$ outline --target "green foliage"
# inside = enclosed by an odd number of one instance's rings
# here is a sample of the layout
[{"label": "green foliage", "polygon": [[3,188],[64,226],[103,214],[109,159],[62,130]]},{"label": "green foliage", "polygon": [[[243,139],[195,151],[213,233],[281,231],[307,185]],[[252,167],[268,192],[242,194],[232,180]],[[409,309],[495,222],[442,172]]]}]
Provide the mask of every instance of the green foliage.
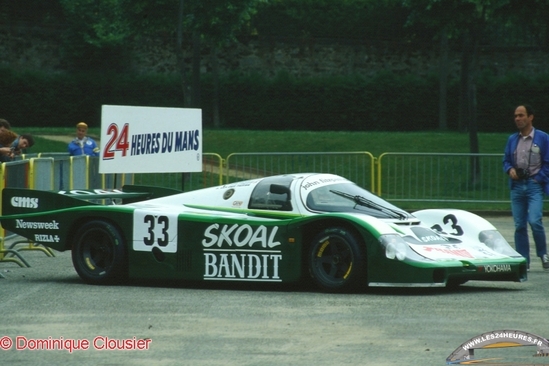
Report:
[{"label": "green foliage", "polygon": [[[178,25],[180,6],[179,0],[77,0],[60,0],[67,25],[63,45],[66,67],[81,70],[105,70],[122,71],[129,68],[132,53],[127,46],[131,41],[147,37],[158,37],[172,39],[175,46],[175,36]],[[251,17],[255,11],[255,6],[266,0],[211,0],[209,1],[184,1],[182,25],[185,39],[189,39],[195,31],[210,44],[220,44],[234,39],[237,31],[250,22]]]},{"label": "green foliage", "polygon": [[5,0],[0,2],[0,22],[9,25],[14,25],[20,22],[33,24],[34,26],[39,25],[47,27],[58,25],[59,21],[62,17],[62,8],[58,0],[25,0],[23,1]]},{"label": "green foliage", "polygon": [[[436,130],[438,121],[438,82],[435,75],[426,78],[382,72],[370,78],[359,75],[332,76],[298,79],[287,73],[279,73],[276,78],[268,78],[261,75],[226,74],[220,78],[220,112],[223,128],[288,131],[417,131]],[[182,107],[182,88],[178,77],[167,75],[143,75],[94,73],[50,74],[35,72],[21,72],[0,67],[0,98],[4,102],[2,116],[17,126],[51,127],[58,126],[73,126],[77,121],[84,120],[92,126],[100,126],[101,106],[105,104],[171,107]],[[478,83],[478,124],[480,132],[514,132],[512,113],[517,104],[530,103],[537,109],[534,125],[549,132],[549,74],[534,76],[509,73],[501,78],[486,72],[480,76]],[[211,127],[213,82],[211,78],[204,78],[202,88],[202,104],[204,127]],[[458,85],[454,81],[449,88],[449,130],[457,130]]]},{"label": "green foliage", "polygon": [[[268,131],[268,139],[265,131],[253,130],[213,129],[205,128],[203,135],[203,153],[216,153],[223,158],[234,152],[314,152],[367,151],[377,157],[386,152],[431,153],[468,153],[468,135],[463,133],[424,131],[419,132],[345,131]],[[31,148],[31,153],[46,152],[66,152],[67,143],[39,137],[48,135],[63,136],[73,136],[75,132],[75,126],[61,128],[17,127],[17,133],[28,133],[38,136],[36,144]],[[480,152],[487,154],[502,154],[509,133],[479,133]],[[100,131],[99,127],[91,127],[88,133],[95,138],[99,137]]]},{"label": "green foliage", "polygon": [[379,74],[372,78],[366,78],[360,75],[334,76],[295,79],[286,73],[280,73],[275,79],[268,79],[258,75],[243,77],[232,76],[222,80],[220,108],[224,125],[234,128],[288,130],[315,130],[319,131],[334,130],[395,130],[410,131],[436,128],[436,120],[431,113],[437,107],[436,88],[436,78],[432,77],[424,79],[412,76],[399,76],[388,72]]},{"label": "green foliage", "polygon": [[401,1],[392,0],[274,0],[259,7],[258,13],[252,18],[252,25],[260,36],[273,37],[332,38],[361,39],[406,39],[406,32],[403,26],[410,11],[401,6]]},{"label": "green foliage", "polygon": [[64,12],[67,28],[64,34],[63,41],[64,59],[68,68],[75,68],[83,70],[102,70],[107,69],[117,71],[124,69],[129,63],[129,55],[126,45],[134,31],[126,14],[128,4],[128,0],[104,0],[100,1],[90,0],[59,0]]},{"label": "green foliage", "polygon": [[0,68],[0,98],[6,102],[3,109],[3,116],[17,126],[72,126],[78,121],[85,120],[90,126],[99,126],[101,117],[101,105],[106,104],[181,107],[182,91],[178,77],[166,75],[150,75],[138,76],[126,74],[98,73],[50,74],[26,71],[20,72],[9,69]]},{"label": "green foliage", "polygon": [[59,0],[64,9],[66,18],[71,26],[71,30],[80,34],[84,42],[98,48],[121,45],[128,39],[132,32],[129,22],[125,13],[126,0],[104,0],[100,1],[92,0]]}]

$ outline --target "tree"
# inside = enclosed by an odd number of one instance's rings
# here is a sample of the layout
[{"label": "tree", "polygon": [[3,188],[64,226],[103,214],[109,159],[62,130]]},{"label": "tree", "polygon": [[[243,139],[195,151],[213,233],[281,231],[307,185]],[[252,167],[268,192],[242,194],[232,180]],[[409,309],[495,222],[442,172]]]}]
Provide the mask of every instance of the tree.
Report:
[{"label": "tree", "polygon": [[[107,69],[122,69],[129,63],[127,57],[131,57],[126,45],[143,37],[166,37],[174,39],[185,99],[183,103],[184,107],[200,107],[200,44],[205,43],[214,48],[235,40],[238,32],[248,23],[258,4],[267,0],[85,0],[60,0],[69,26],[66,45],[74,63],[86,68],[102,70]],[[183,48],[187,44],[191,44],[193,56],[191,78],[187,77]]]},{"label": "tree", "polygon": [[126,9],[128,0],[104,0],[100,1],[90,0],[59,0],[68,26],[64,36],[64,43],[65,57],[73,68],[93,70],[108,70],[119,71],[123,69],[126,63],[128,53],[126,47],[134,32],[127,16]]},{"label": "tree", "polygon": [[199,90],[196,90],[200,84],[200,71],[196,61],[200,55],[199,48],[199,39],[211,47],[212,71],[214,84],[213,101],[213,120],[215,128],[221,125],[219,113],[219,80],[218,55],[218,48],[237,41],[236,37],[250,22],[252,15],[255,14],[259,5],[267,0],[228,0],[220,2],[215,0],[203,1],[194,0],[194,14],[191,25],[193,36],[195,66],[193,72],[194,88],[196,97],[200,95]]},{"label": "tree", "polygon": [[[404,4],[413,10],[410,19],[411,23],[421,22],[429,27],[435,28],[440,39],[447,37],[460,40],[462,55],[461,59],[459,125],[460,131],[469,130],[470,153],[479,153],[477,129],[476,84],[478,69],[479,47],[481,40],[489,25],[500,20],[497,15],[509,8],[511,0],[406,0]],[[480,166],[478,159],[474,157],[472,161],[472,173],[471,180],[473,184],[480,182]],[[441,67],[441,110],[445,108],[444,102],[446,92],[442,86],[447,75]],[[440,125],[442,129],[445,125],[445,121],[441,120]]]},{"label": "tree", "polygon": [[[200,107],[200,72],[201,48],[204,43],[211,48],[214,82],[214,126],[218,127],[220,122],[217,99],[218,82],[217,53],[217,48],[231,42],[235,42],[237,34],[248,25],[259,4],[266,2],[266,0],[160,0],[139,0],[131,2],[132,16],[135,25],[134,29],[142,28],[137,32],[143,35],[152,36],[160,34],[176,34],[176,51],[184,95],[184,107]],[[187,66],[185,65],[183,49],[184,45],[191,43],[192,57],[191,78],[187,77]],[[177,18],[172,16],[177,13]]]}]

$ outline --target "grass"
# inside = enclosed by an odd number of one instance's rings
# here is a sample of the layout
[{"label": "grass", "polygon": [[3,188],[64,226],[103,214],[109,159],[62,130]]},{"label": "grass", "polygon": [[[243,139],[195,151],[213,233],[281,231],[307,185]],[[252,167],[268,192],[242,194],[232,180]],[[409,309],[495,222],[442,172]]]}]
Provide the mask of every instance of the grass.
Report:
[{"label": "grass", "polygon": [[[369,151],[375,158],[385,152],[416,152],[439,153],[469,153],[469,137],[467,133],[429,131],[425,132],[353,132],[341,131],[319,132],[295,131],[213,130],[203,130],[203,152],[216,153],[224,158],[235,152],[326,152],[349,151]],[[510,133],[482,133],[478,135],[480,153],[502,153],[507,139]],[[25,128],[17,129],[17,133],[29,133],[35,136],[48,135],[55,135],[74,136],[74,128],[51,128]],[[28,152],[61,152],[66,151],[67,144],[37,137],[35,146]],[[97,128],[90,128],[90,136],[99,138],[101,131]]]},{"label": "grass", "polygon": [[[429,131],[423,132],[358,132],[336,131],[326,132],[282,131],[227,130],[209,129],[202,132],[203,153],[216,153],[224,159],[232,153],[243,152],[349,152],[368,151],[376,158],[385,152],[462,153],[469,153],[469,135],[465,133]],[[25,128],[16,130],[20,133],[32,133],[36,138],[36,144],[28,152],[32,153],[45,152],[65,152],[67,147],[66,143],[36,136],[54,135],[61,136],[74,136],[74,128]],[[478,133],[479,152],[489,154],[502,154],[509,133]],[[451,204],[453,207],[476,211],[484,210],[491,211],[498,211],[509,210],[509,204],[485,203],[463,203]],[[394,202],[399,206],[408,210],[414,210],[429,207],[440,207],[441,202],[435,203],[422,202],[418,203],[410,202]],[[100,132],[99,128],[90,128],[90,135],[99,140]],[[146,179],[157,179],[146,175]],[[176,183],[173,187],[179,187],[181,183]],[[389,193],[385,189],[383,197]],[[181,176],[177,174],[176,179],[180,180]],[[413,182],[412,178],[407,184]],[[390,200],[390,195],[385,198]],[[503,182],[503,172],[501,172]],[[209,179],[203,177],[199,179]],[[497,187],[503,189],[507,187]]]}]

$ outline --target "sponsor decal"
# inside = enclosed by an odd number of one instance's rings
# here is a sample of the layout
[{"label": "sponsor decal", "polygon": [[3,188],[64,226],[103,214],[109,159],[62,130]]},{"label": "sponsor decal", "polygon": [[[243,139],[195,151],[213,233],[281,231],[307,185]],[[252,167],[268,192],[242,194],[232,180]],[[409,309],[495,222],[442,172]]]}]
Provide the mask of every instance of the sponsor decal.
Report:
[{"label": "sponsor decal", "polygon": [[[549,356],[549,342],[546,338],[530,333],[518,330],[496,330],[479,335],[472,338],[465,342],[449,355],[446,360],[447,364],[472,364],[481,363],[486,360],[487,364],[497,356],[498,364],[515,364],[511,358],[514,356],[507,352],[503,355],[497,354],[497,350],[503,348],[530,346],[536,347],[537,351],[533,355],[533,357]],[[489,359],[475,358],[474,351],[480,349],[488,350],[495,355]],[[538,364],[540,362],[526,363],[522,359],[520,365],[531,365]]]},{"label": "sponsor decal", "polygon": [[205,237],[202,241],[202,245],[205,247],[211,247],[215,245],[218,247],[222,247],[224,245],[240,247],[249,246],[247,247],[252,247],[257,244],[264,248],[272,248],[281,245],[281,243],[274,240],[278,230],[278,226],[275,226],[269,229],[264,225],[254,228],[248,224],[242,225],[237,224],[220,226],[219,224],[213,224],[206,228],[204,235]]},{"label": "sponsor decal", "polygon": [[437,242],[437,243],[441,241],[448,241],[447,239],[440,236],[434,235],[426,235],[428,236],[423,236],[419,237],[420,241],[428,243],[431,242]]},{"label": "sponsor decal", "polygon": [[22,197],[16,196],[11,198],[10,202],[12,206],[13,207],[24,208],[28,208],[35,209],[39,207],[39,199],[35,197]]},{"label": "sponsor decal", "polygon": [[[467,245],[461,244],[421,244],[423,245],[409,243],[408,245],[417,253],[427,258],[435,260],[443,260],[452,259],[456,260],[465,259],[492,259],[509,258],[509,257],[491,250],[483,245],[471,244]],[[492,267],[488,270],[495,270],[497,269]],[[502,270],[502,268],[498,268],[497,270]]]},{"label": "sponsor decal", "polygon": [[212,279],[264,281],[281,282],[278,270],[279,264],[282,259],[280,252],[264,253],[253,253],[240,251],[232,252],[217,252],[213,250],[209,251],[204,252],[205,266],[204,279]]},{"label": "sponsor decal", "polygon": [[424,249],[427,253],[434,252],[453,255],[453,256],[467,258],[474,258],[474,256],[466,249],[461,248],[461,249],[450,248],[442,246],[425,246]]},{"label": "sponsor decal", "polygon": [[506,264],[498,264],[496,265],[484,265],[484,271],[487,273],[510,272],[512,271],[511,266],[512,265]]},{"label": "sponsor decal", "polygon": [[56,243],[60,241],[60,239],[58,235],[42,234],[35,234],[34,236],[34,240],[35,242],[44,243]]},{"label": "sponsor decal", "polygon": [[114,193],[118,194],[122,194],[126,193],[122,191],[117,189],[109,190],[98,189],[88,190],[79,190],[75,190],[66,191],[64,190],[57,192],[60,194],[83,195],[87,195],[106,194],[110,194]]},{"label": "sponsor decal", "polygon": [[53,230],[59,230],[59,223],[55,220],[50,221],[52,222],[33,222],[25,221],[21,219],[16,219],[16,229],[32,229]]},{"label": "sponsor decal", "polygon": [[310,188],[314,188],[318,186],[320,186],[337,183],[342,182],[348,182],[348,180],[344,178],[333,176],[335,177],[331,177],[325,176],[327,177],[316,179],[318,180],[312,181],[305,181],[300,188],[306,191],[310,189]]},{"label": "sponsor decal", "polygon": [[424,243],[433,244],[444,244],[449,242],[448,238],[438,235],[438,233],[432,230],[421,227],[415,227],[411,228],[412,232],[416,235],[417,239]]},{"label": "sponsor decal", "polygon": [[212,224],[206,228],[202,242],[204,249],[204,279],[249,281],[280,282],[279,265],[282,260],[281,250],[272,250],[282,244],[275,240],[279,226],[269,227],[262,225],[255,227],[248,224],[241,225],[237,224],[227,225]]},{"label": "sponsor decal", "polygon": [[261,179],[254,179],[256,180],[252,180],[227,184],[215,187],[212,187],[216,190],[220,190],[231,189],[242,187],[249,187],[253,185],[255,185],[261,181]]}]

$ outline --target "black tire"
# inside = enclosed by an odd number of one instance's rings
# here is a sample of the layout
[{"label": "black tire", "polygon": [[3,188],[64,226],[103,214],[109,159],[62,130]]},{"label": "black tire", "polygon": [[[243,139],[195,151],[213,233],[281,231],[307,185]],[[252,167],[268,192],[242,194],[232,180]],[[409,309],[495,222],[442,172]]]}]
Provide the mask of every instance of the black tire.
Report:
[{"label": "black tire", "polygon": [[359,289],[367,287],[365,252],[364,245],[350,232],[346,229],[339,227],[333,227],[325,230],[316,236],[312,242],[310,248],[309,257],[309,271],[313,281],[317,287],[325,291],[332,292],[340,292]]},{"label": "black tire", "polygon": [[107,222],[99,220],[94,220],[85,224],[76,232],[75,239],[72,249],[72,260],[76,271],[83,280],[91,284],[103,284],[114,283],[127,277],[127,263],[125,243],[121,235],[115,226]]}]

